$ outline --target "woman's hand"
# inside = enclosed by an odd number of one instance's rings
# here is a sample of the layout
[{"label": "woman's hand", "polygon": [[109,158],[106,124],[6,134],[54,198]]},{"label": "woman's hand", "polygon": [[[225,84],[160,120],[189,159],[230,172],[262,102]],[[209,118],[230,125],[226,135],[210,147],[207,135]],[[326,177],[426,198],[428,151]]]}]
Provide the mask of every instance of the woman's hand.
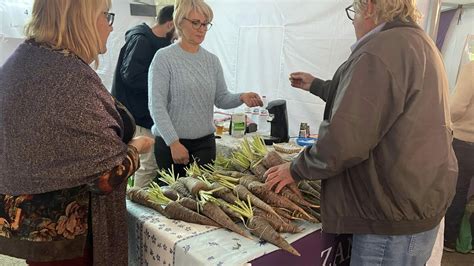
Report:
[{"label": "woman's hand", "polygon": [[293,72],[295,73],[291,73],[289,78],[292,87],[299,88],[306,91],[309,91],[310,89],[311,84],[315,78],[315,77],[308,73],[302,72]]},{"label": "woman's hand", "polygon": [[259,95],[257,93],[249,92],[247,93],[245,93],[241,94],[240,99],[243,102],[248,106],[251,107],[259,106],[263,106],[263,102]]},{"label": "woman's hand", "polygon": [[182,164],[187,165],[189,162],[189,153],[185,146],[180,143],[178,139],[177,141],[173,142],[170,146],[171,153],[173,161],[176,164]]},{"label": "woman's hand", "polygon": [[291,163],[290,162],[269,168],[265,173],[264,176],[266,179],[265,183],[268,189],[272,189],[275,185],[276,186],[274,192],[279,193],[283,187],[287,186],[292,190],[294,190],[294,186],[288,186],[294,183],[295,181],[292,176],[290,171],[290,167]]},{"label": "woman's hand", "polygon": [[146,136],[140,136],[138,137],[134,137],[128,144],[135,147],[140,155],[141,154],[142,154],[151,152],[154,145],[154,139]]}]

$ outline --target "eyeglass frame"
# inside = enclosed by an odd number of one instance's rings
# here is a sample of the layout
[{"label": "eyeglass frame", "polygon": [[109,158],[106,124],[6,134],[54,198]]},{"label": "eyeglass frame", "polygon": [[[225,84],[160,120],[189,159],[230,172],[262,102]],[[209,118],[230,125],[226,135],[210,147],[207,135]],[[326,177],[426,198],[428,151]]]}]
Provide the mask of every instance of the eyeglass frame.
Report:
[{"label": "eyeglass frame", "polygon": [[189,21],[191,24],[193,29],[198,30],[202,27],[204,27],[205,31],[209,31],[209,29],[214,25],[210,22],[204,23],[202,23],[198,20],[192,20],[185,17],[183,17],[183,19]]},{"label": "eyeglass frame", "polygon": [[[353,8],[353,7],[352,3],[351,5],[345,8],[346,14],[348,18],[352,21],[355,19],[356,12]],[[353,16],[352,18],[350,14],[353,14]]]},{"label": "eyeglass frame", "polygon": [[109,26],[112,26],[114,22],[115,14],[116,13],[112,13],[110,12],[104,11],[103,14],[106,15],[106,16]]}]

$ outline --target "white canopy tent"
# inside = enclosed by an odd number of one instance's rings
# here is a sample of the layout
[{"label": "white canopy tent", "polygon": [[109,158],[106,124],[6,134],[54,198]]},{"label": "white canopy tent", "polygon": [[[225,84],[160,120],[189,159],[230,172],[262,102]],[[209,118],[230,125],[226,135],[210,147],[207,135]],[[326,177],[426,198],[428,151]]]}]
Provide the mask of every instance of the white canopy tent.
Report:
[{"label": "white canopy tent", "polygon": [[[306,71],[324,79],[329,79],[337,68],[350,54],[350,45],[356,41],[351,21],[347,19],[344,8],[351,4],[350,0],[207,0],[214,11],[213,27],[208,33],[203,46],[220,57],[229,89],[234,92],[255,91],[271,100],[281,98],[287,101],[290,124],[290,136],[296,136],[300,122],[308,122],[314,133],[323,117],[324,103],[316,97],[290,87],[288,80],[289,73],[295,71]],[[124,34],[126,30],[142,22],[153,24],[153,18],[130,16],[129,5],[132,0],[113,0],[112,11],[116,13],[114,28],[108,42],[108,53],[101,57],[101,64],[97,71],[109,89],[112,83],[112,77],[119,51],[124,42]],[[22,27],[28,16],[32,0],[0,0],[0,65],[22,40]],[[448,34],[443,51],[450,80],[456,71],[459,60],[458,52],[465,38],[466,31],[474,35],[473,22],[474,16],[473,9],[465,9],[462,24],[456,26]],[[418,7],[425,16],[422,26],[432,35],[436,29],[440,0],[418,0]],[[474,1],[445,1],[452,3],[463,4]]]}]

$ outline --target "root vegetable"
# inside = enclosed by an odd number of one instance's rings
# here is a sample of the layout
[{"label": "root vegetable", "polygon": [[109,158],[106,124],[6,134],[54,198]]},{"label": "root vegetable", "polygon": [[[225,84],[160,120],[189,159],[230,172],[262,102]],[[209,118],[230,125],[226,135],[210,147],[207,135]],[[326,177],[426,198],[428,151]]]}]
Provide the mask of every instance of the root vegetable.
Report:
[{"label": "root vegetable", "polygon": [[300,207],[287,198],[284,197],[270,190],[262,183],[253,181],[255,182],[250,183],[248,189],[249,191],[267,203],[271,205],[285,208],[293,211],[297,211],[305,215],[308,219],[315,218],[308,214]]},{"label": "root vegetable", "polygon": [[173,201],[167,204],[165,208],[165,213],[167,218],[172,219],[181,220],[187,222],[200,224],[205,225],[209,225],[213,226],[220,227],[217,223],[207,217],[204,216],[183,206],[179,203]]},{"label": "root vegetable", "polygon": [[304,206],[305,211],[306,211],[311,215],[314,217],[315,217],[317,223],[319,223],[321,220],[321,216],[319,212],[311,208],[305,207]]},{"label": "root vegetable", "polygon": [[290,211],[283,208],[278,208],[274,206],[273,208],[278,215],[283,218],[285,219],[292,220],[303,220],[292,216]]},{"label": "root vegetable", "polygon": [[248,238],[251,238],[246,231],[245,231],[240,227],[233,222],[226,213],[215,204],[211,202],[206,202],[202,204],[202,213],[216,222],[222,226],[236,233]]},{"label": "root vegetable", "polygon": [[297,256],[301,256],[299,252],[290,245],[286,240],[282,238],[268,222],[263,217],[257,216],[253,216],[248,223],[248,227],[251,233],[258,237],[271,243],[287,251],[292,254]]},{"label": "root vegetable", "polygon": [[[229,217],[220,207],[215,204],[211,202],[204,202],[201,206],[201,213],[209,218],[223,227],[228,229],[241,235],[245,237],[249,237],[247,233],[241,228],[234,223]],[[192,210],[196,211],[198,207],[198,202],[194,200],[188,198],[184,198],[178,201],[181,205]]]},{"label": "root vegetable", "polygon": [[140,204],[144,206],[148,207],[157,211],[161,214],[165,216],[166,216],[164,209],[162,208],[160,204],[155,203],[151,201],[148,192],[144,189],[139,188],[135,187],[131,187],[133,188],[128,188],[126,192],[128,198],[132,201]]},{"label": "root vegetable", "polygon": [[267,168],[270,168],[274,166],[280,165],[287,162],[275,151],[269,151],[265,156],[262,161],[263,165]]},{"label": "root vegetable", "polygon": [[217,203],[220,208],[235,222],[239,221],[243,221],[243,216],[229,208],[226,202],[222,199],[217,199]]},{"label": "root vegetable", "polygon": [[[234,203],[238,198],[233,194],[231,190],[223,186],[216,182],[211,185],[211,190],[213,190],[213,195],[215,195],[217,197],[222,199],[231,204],[235,204]],[[222,188],[218,190],[216,190],[218,188]]]},{"label": "root vegetable", "polygon": [[272,213],[278,216],[278,215],[273,209],[273,208],[263,201],[250,192],[247,188],[241,185],[236,185],[234,189],[234,193],[238,196],[237,197],[245,201],[249,197],[250,200],[253,205],[257,207],[270,213]]},{"label": "root vegetable", "polygon": [[164,195],[168,198],[174,201],[175,201],[180,197],[182,197],[182,195],[180,196],[177,191],[172,188],[168,186],[164,186],[160,188],[162,189]]},{"label": "root vegetable", "polygon": [[303,180],[298,183],[298,188],[299,188],[301,192],[312,195],[312,196],[318,198],[316,199],[320,199],[320,192],[316,190],[310,185],[308,184],[306,180]]},{"label": "root vegetable", "polygon": [[306,201],[304,198],[300,197],[293,192],[293,191],[286,187],[284,187],[280,192],[281,195],[289,199],[293,202],[302,206],[313,207],[320,207],[311,203]]},{"label": "root vegetable", "polygon": [[178,194],[183,196],[184,197],[193,197],[193,196],[182,182],[178,182],[178,181],[173,183],[169,186],[173,189],[178,192]]},{"label": "root vegetable", "polygon": [[265,180],[264,175],[267,170],[267,169],[261,162],[254,165],[253,164],[250,168],[251,172],[260,180],[258,181],[264,182]]},{"label": "root vegetable", "polygon": [[307,183],[317,191],[320,192],[321,190],[321,180],[308,180]]},{"label": "root vegetable", "polygon": [[216,173],[226,176],[228,176],[236,178],[240,178],[240,177],[245,175],[244,173],[236,171],[231,171],[220,170],[216,171]]},{"label": "root vegetable", "polygon": [[278,217],[273,214],[264,211],[258,208],[255,207],[253,208],[254,216],[259,216],[265,218],[271,225],[276,231],[281,232],[298,233],[302,231],[302,229],[297,226],[290,221],[289,219]]},{"label": "root vegetable", "polygon": [[242,186],[248,187],[249,184],[254,181],[260,181],[260,179],[254,175],[247,175],[240,177],[239,182],[239,184],[244,185]]},{"label": "root vegetable", "polygon": [[196,178],[192,177],[186,177],[178,179],[178,182],[180,182],[184,184],[186,188],[190,191],[192,195],[198,195],[199,191],[203,190],[207,191],[210,189],[209,188],[206,183]]}]

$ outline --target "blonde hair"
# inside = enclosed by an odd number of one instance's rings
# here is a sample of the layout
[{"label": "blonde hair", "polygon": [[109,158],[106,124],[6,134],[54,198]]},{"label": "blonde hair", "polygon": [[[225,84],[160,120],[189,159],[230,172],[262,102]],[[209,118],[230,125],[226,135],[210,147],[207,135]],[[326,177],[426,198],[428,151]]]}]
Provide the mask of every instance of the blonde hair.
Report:
[{"label": "blonde hair", "polygon": [[205,16],[208,22],[211,22],[213,18],[213,12],[209,5],[202,0],[176,0],[174,5],[175,9],[173,17],[174,24],[179,36],[182,36],[182,31],[181,22],[188,16],[190,12],[194,10],[196,12],[201,14]]},{"label": "blonde hair", "polygon": [[101,41],[97,26],[97,18],[111,7],[111,0],[35,0],[33,6],[31,19],[25,27],[25,34],[28,39],[33,39],[37,42],[50,44],[56,49],[68,49],[86,62],[90,62],[95,61],[95,65],[98,65],[98,57],[101,47]]},{"label": "blonde hair", "polygon": [[[383,22],[390,22],[397,18],[401,19],[402,21],[407,22],[411,20],[418,23],[421,18],[421,14],[418,10],[416,4],[416,0],[372,0],[373,5],[374,3],[375,11],[373,15],[374,22],[377,24],[382,21]],[[354,8],[356,12],[360,12],[367,4],[368,0],[354,0]]]}]

